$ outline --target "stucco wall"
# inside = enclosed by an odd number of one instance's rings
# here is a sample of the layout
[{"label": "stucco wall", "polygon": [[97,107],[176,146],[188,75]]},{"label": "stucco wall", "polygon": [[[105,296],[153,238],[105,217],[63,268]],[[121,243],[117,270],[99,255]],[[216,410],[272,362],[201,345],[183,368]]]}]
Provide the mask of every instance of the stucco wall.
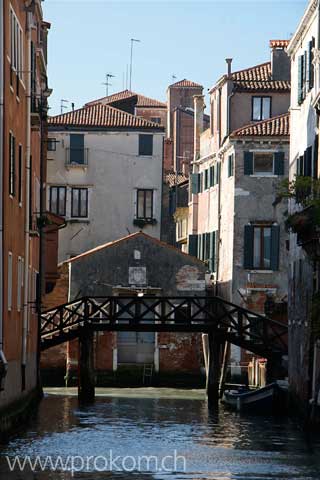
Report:
[{"label": "stucco wall", "polygon": [[145,232],[156,237],[160,238],[162,171],[163,133],[154,133],[153,156],[138,156],[139,132],[90,132],[82,131],[85,135],[85,146],[88,150],[88,167],[65,167],[66,151],[69,146],[69,132],[58,132],[51,129],[50,136],[58,140],[56,152],[49,152],[48,169],[48,185],[87,186],[89,190],[89,219],[70,219],[71,205],[71,195],[69,189],[67,204],[67,227],[59,232],[59,262],[94,247],[119,238],[140,229],[132,224],[136,214],[136,192],[138,188],[154,189],[154,217],[158,222],[154,225],[149,225],[143,228]]}]

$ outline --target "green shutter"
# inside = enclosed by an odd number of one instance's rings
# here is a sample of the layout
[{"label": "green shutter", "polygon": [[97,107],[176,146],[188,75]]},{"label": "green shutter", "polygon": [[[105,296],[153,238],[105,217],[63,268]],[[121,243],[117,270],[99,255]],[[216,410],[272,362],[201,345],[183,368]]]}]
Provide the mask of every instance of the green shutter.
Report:
[{"label": "green shutter", "polygon": [[253,152],[244,151],[244,174],[247,175],[252,175],[253,173]]},{"label": "green shutter", "polygon": [[303,56],[300,55],[298,58],[298,104],[301,104],[303,100]]},{"label": "green shutter", "polygon": [[313,158],[313,176],[315,179],[318,178],[318,157],[319,141],[319,137],[317,134],[315,138],[313,153],[314,151]]},{"label": "green shutter", "polygon": [[284,152],[276,152],[274,155],[274,174],[277,175],[284,175]]},{"label": "green shutter", "polygon": [[303,98],[304,100],[306,96],[307,84],[306,86],[307,78],[307,68],[308,62],[307,57],[307,53],[305,50],[303,57],[303,79],[302,92]]},{"label": "green shutter", "polygon": [[210,186],[211,188],[214,184],[214,167],[212,166],[211,165],[210,169],[209,178]]},{"label": "green shutter", "polygon": [[244,268],[247,269],[252,269],[253,267],[253,256],[254,234],[254,227],[251,225],[246,225],[244,231]]},{"label": "green shutter", "polygon": [[311,146],[307,148],[307,149],[304,153],[304,158],[303,175],[309,177],[312,175],[312,146]]},{"label": "green shutter", "polygon": [[191,176],[191,193],[194,194],[198,194],[199,192],[199,178],[200,178],[198,173],[192,173]]},{"label": "green shutter", "polygon": [[216,257],[216,232],[212,232],[211,231],[210,236],[209,263],[209,268],[210,272],[212,272],[216,271],[215,259]]},{"label": "green shutter", "polygon": [[209,260],[210,256],[210,233],[206,233],[205,236],[205,260]]},{"label": "green shutter", "polygon": [[205,189],[206,191],[209,187],[209,171],[207,168],[204,173],[204,176],[205,180],[204,181],[205,185]]},{"label": "green shutter", "polygon": [[204,261],[206,260],[206,234],[204,233],[200,236],[202,236],[202,255],[201,259]]},{"label": "green shutter", "polygon": [[200,233],[198,236],[198,243],[197,247],[198,251],[197,257],[201,260],[202,260],[202,236]]},{"label": "green shutter", "polygon": [[279,268],[279,251],[280,231],[280,226],[278,225],[273,225],[271,231],[271,269],[274,270],[278,270]]},{"label": "green shutter", "polygon": [[234,160],[233,162],[234,157],[232,153],[230,156],[229,154],[228,161],[228,177],[231,177],[233,174],[233,168]]},{"label": "green shutter", "polygon": [[198,235],[189,235],[188,250],[189,255],[191,255],[197,257],[198,241]]}]

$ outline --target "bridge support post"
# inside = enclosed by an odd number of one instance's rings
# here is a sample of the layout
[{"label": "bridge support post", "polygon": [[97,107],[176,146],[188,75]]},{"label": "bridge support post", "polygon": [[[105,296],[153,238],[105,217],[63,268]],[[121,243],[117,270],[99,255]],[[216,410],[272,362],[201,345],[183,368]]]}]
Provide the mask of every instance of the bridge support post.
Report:
[{"label": "bridge support post", "polygon": [[207,394],[209,408],[212,407],[217,406],[219,401],[219,384],[220,380],[221,360],[221,344],[213,333],[208,333],[208,348],[209,352],[208,359],[208,369],[206,390]]},{"label": "bridge support post", "polygon": [[90,329],[86,327],[82,327],[81,332],[79,338],[79,367],[78,390],[78,397],[80,401],[85,402],[93,402],[95,397],[95,384],[94,369],[93,346],[93,333]]}]

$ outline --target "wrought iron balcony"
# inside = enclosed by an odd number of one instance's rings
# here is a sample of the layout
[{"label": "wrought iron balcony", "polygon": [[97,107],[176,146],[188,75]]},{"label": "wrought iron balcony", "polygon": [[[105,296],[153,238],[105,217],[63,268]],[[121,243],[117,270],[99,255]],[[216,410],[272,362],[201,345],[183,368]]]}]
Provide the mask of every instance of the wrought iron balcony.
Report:
[{"label": "wrought iron balcony", "polygon": [[66,166],[69,167],[87,167],[88,165],[89,149],[87,148],[67,148],[66,151]]}]

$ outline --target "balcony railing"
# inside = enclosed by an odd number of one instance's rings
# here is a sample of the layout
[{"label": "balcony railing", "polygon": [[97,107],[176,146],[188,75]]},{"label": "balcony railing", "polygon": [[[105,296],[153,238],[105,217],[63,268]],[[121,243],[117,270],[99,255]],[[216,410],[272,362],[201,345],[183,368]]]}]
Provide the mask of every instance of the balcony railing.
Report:
[{"label": "balcony railing", "polygon": [[71,167],[86,167],[88,166],[88,162],[89,150],[88,148],[67,148],[66,151],[66,166]]}]

